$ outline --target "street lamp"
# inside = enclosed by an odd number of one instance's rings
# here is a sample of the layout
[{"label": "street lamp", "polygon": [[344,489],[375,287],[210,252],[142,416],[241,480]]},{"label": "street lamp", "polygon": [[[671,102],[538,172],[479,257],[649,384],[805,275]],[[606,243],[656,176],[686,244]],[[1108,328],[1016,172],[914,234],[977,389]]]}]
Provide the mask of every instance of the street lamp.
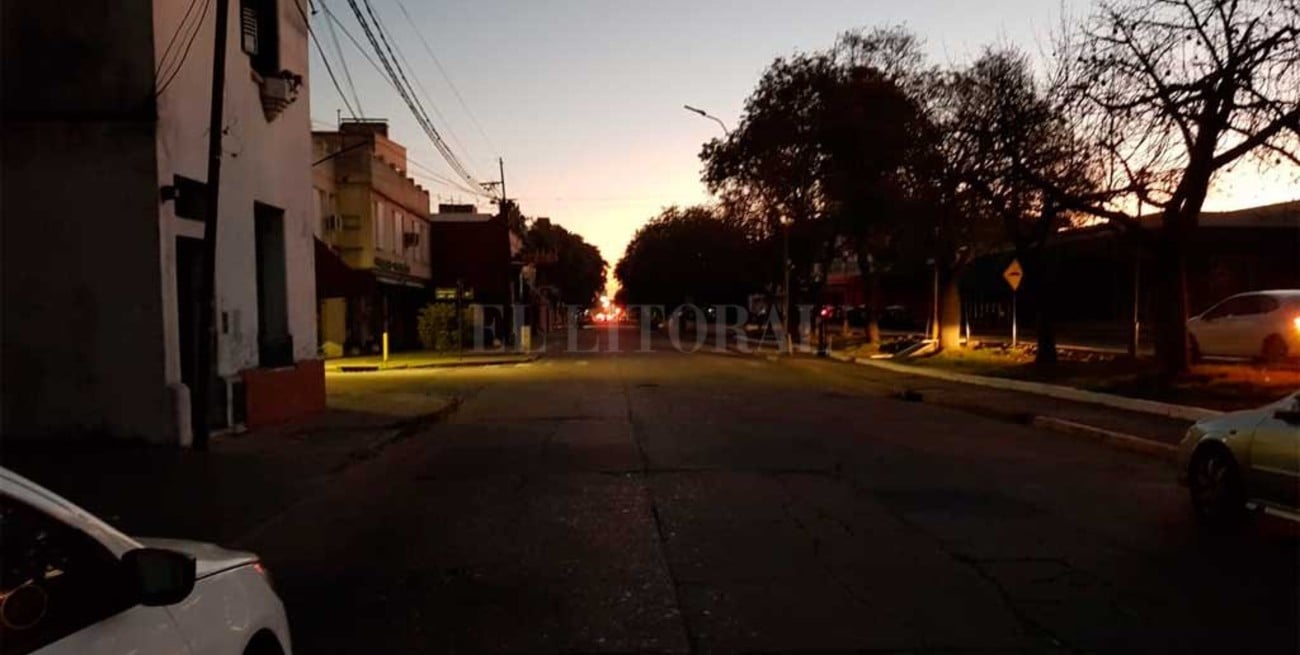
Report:
[{"label": "street lamp", "polygon": [[726,136],[730,136],[730,131],[723,121],[701,109],[696,108],[689,105],[683,105],[684,109],[716,122],[721,128]]}]

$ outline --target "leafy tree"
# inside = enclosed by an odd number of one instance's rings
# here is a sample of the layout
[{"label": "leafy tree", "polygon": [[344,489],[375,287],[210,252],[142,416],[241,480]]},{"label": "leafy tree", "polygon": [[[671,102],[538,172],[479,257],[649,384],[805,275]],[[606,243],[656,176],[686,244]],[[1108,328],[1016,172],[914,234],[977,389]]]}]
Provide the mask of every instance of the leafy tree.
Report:
[{"label": "leafy tree", "polygon": [[638,230],[613,272],[621,287],[621,301],[632,304],[675,306],[688,302],[703,306],[712,305],[743,304],[754,283],[750,268],[756,252],[743,226],[710,208],[697,206],[684,209],[669,207]]},{"label": "leafy tree", "polygon": [[1028,59],[1014,49],[987,49],[971,66],[957,73],[953,89],[955,99],[953,140],[961,140],[971,162],[965,171],[965,181],[983,203],[987,213],[999,219],[1030,284],[1023,290],[1036,294],[1038,311],[1037,362],[1041,365],[1053,365],[1057,358],[1053,319],[1054,295],[1041,292],[1050,285],[1054,273],[1043,259],[1043,249],[1054,233],[1066,225],[1069,215],[1059,198],[1043,189],[1038,180],[1049,180],[1053,188],[1075,194],[1091,194],[1095,187],[1083,151],[1063,110],[1056,105],[1033,75]]},{"label": "leafy tree", "polygon": [[588,243],[581,237],[543,218],[532,222],[528,229],[525,240],[529,251],[537,256],[537,284],[557,287],[561,301],[574,306],[587,306],[593,303],[604,287],[608,263],[602,258],[598,248]]},{"label": "leafy tree", "polygon": [[[834,59],[824,52],[777,58],[764,73],[752,95],[746,100],[745,113],[738,127],[725,138],[706,143],[700,156],[704,163],[703,179],[710,190],[734,205],[744,205],[753,213],[747,221],[768,243],[766,249],[777,262],[783,249],[782,240],[788,237],[792,284],[790,295],[813,286],[813,263],[829,260],[831,240],[823,185],[825,156],[821,132],[824,128],[825,100],[837,84],[839,75]],[[771,289],[780,286],[785,272],[778,266],[770,279]]]},{"label": "leafy tree", "polygon": [[[890,234],[899,215],[897,171],[908,160],[922,116],[907,91],[919,81],[917,70],[921,59],[916,38],[901,28],[843,33],[830,50],[775,59],[748,100],[741,123],[726,139],[710,141],[702,150],[705,183],[727,203],[749,209],[761,235],[769,241],[768,252],[778,252],[777,241],[788,236],[793,285],[815,299],[823,281],[815,265],[826,268],[845,242],[857,257],[874,307],[881,303],[874,282],[879,258],[890,249]],[[784,272],[778,269],[771,283],[776,284]]]},{"label": "leafy tree", "polygon": [[922,143],[926,120],[921,108],[894,79],[881,69],[856,66],[846,71],[840,84],[828,100],[825,145],[827,157],[826,192],[834,201],[830,208],[835,234],[842,238],[857,261],[869,307],[867,329],[868,342],[879,343],[878,319],[883,305],[878,279],[880,271],[900,253],[894,249],[899,231],[916,227],[906,220],[903,173],[916,156],[915,148]]},{"label": "leafy tree", "polygon": [[[1099,194],[1082,194],[1059,188],[1050,180],[1037,180],[1070,208],[1100,217],[1135,234],[1155,256],[1156,346],[1162,372],[1168,379],[1187,370],[1190,359],[1185,324],[1189,309],[1185,278],[1186,252],[1207,195],[1218,174],[1246,158],[1300,165],[1300,4],[1292,0],[1129,0],[1103,2],[1077,38],[1063,38],[1056,50],[1062,68],[1058,90],[1064,104],[1076,111],[1079,131],[1095,152],[1094,166],[1103,187]],[[1137,209],[1144,205],[1158,209],[1159,229],[1147,230],[1139,225]]]}]

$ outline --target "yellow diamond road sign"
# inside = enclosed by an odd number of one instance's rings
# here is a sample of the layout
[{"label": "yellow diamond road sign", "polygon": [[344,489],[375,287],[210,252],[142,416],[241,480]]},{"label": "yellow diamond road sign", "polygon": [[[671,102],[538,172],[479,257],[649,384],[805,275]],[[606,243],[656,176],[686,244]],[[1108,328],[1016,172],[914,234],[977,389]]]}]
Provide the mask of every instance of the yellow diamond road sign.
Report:
[{"label": "yellow diamond road sign", "polygon": [[1018,260],[1013,260],[1003,273],[1003,276],[1013,291],[1018,289],[1021,283],[1023,276],[1023,270]]}]

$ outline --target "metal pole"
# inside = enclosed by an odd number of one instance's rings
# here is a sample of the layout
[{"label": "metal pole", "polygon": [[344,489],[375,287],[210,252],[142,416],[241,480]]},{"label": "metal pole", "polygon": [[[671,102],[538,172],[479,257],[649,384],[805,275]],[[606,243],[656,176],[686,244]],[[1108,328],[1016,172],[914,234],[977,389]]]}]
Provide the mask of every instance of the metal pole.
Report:
[{"label": "metal pole", "polygon": [[[1140,345],[1140,281],[1142,252],[1141,247],[1135,247],[1133,290],[1131,335],[1130,334],[1129,355],[1133,358],[1137,358]],[[1139,197],[1138,206],[1138,219],[1141,220],[1144,209],[1143,202]]]},{"label": "metal pole", "polygon": [[217,333],[215,320],[216,310],[215,275],[223,128],[224,89],[229,6],[229,0],[216,0],[213,56],[208,137],[207,203],[204,230],[203,268],[200,283],[200,305],[199,310],[200,338],[197,350],[194,394],[191,400],[193,441],[192,445],[195,450],[207,450],[211,425],[210,413]]},{"label": "metal pole", "polygon": [[1141,295],[1140,291],[1141,265],[1141,252],[1139,249],[1135,254],[1134,270],[1131,339],[1130,337],[1129,351],[1130,357],[1137,358],[1140,346],[1140,301]]},{"label": "metal pole", "polygon": [[501,188],[501,194],[503,205],[503,214],[504,212],[504,204],[507,198],[506,191],[506,180],[504,170],[503,158],[498,157],[499,168]]},{"label": "metal pole", "polygon": [[791,306],[790,279],[789,238],[789,223],[783,221],[783,255],[782,259],[784,271],[783,294],[783,308],[784,342],[785,352],[790,355],[793,351],[793,345],[790,327],[790,310]]},{"label": "metal pole", "polygon": [[1013,349],[1017,346],[1018,338],[1017,300],[1017,291],[1013,289],[1012,294],[1012,306],[1011,317],[1012,321],[1011,330],[1011,345]]}]

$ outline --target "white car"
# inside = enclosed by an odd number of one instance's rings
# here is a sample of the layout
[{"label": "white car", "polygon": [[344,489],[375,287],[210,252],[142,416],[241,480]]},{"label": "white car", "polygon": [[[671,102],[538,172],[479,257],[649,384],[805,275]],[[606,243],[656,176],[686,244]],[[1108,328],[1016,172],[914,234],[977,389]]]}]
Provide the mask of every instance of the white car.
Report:
[{"label": "white car", "polygon": [[1300,290],[1272,290],[1244,293],[1232,296],[1216,304],[1200,315],[1190,319],[1187,324],[1194,358],[1204,355],[1260,358],[1270,362],[1300,355]]},{"label": "white car", "polygon": [[199,542],[129,537],[64,499],[10,471],[0,467],[0,653],[51,655],[138,654],[183,655],[266,655],[290,653],[289,631],[283,605],[273,589],[266,571],[254,555]]}]

